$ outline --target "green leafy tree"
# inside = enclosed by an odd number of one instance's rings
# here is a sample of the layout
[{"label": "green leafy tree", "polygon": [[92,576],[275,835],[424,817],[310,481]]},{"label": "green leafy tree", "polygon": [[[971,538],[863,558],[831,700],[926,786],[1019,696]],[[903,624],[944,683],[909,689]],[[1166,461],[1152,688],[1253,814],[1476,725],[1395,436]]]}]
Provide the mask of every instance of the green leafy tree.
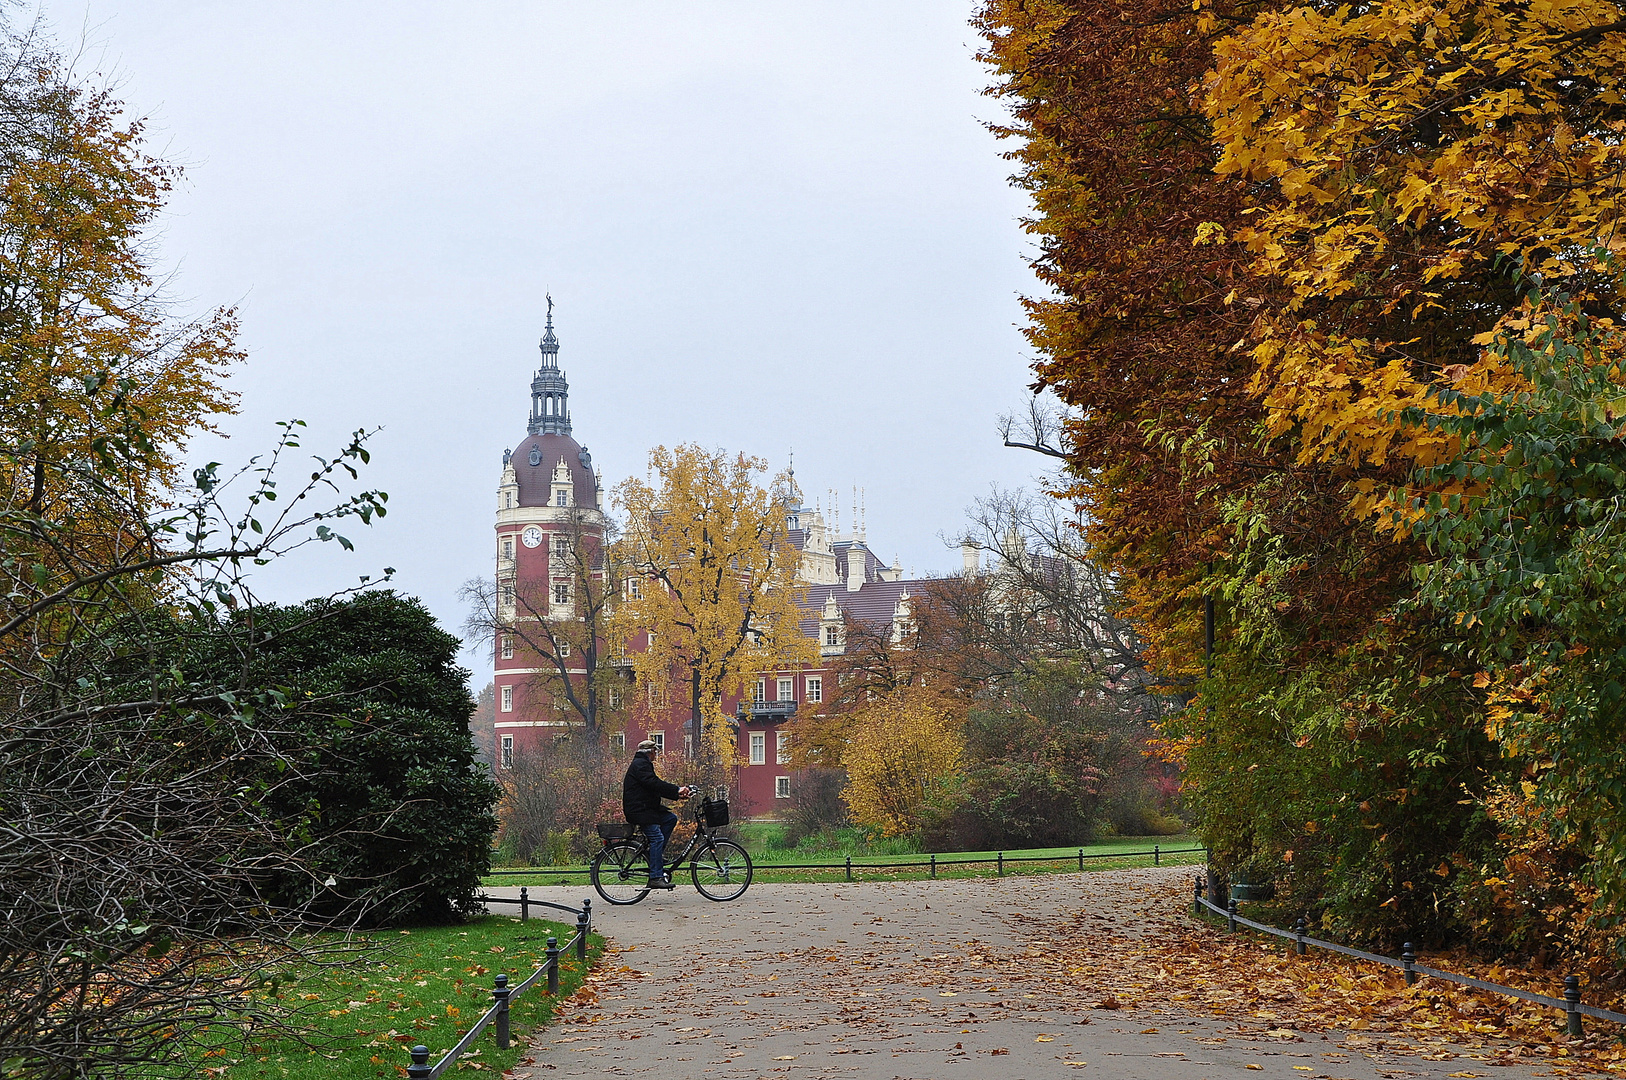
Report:
[{"label": "green leafy tree", "polygon": [[1626,671],[1626,383],[1621,367],[1626,341],[1612,322],[1593,320],[1562,292],[1534,297],[1497,332],[1489,350],[1491,363],[1505,365],[1520,381],[1501,389],[1467,389],[1447,384],[1435,389],[1429,406],[1406,410],[1404,422],[1453,437],[1462,449],[1455,457],[1418,472],[1414,488],[1395,493],[1390,509],[1436,556],[1417,568],[1418,604],[1438,612],[1461,637],[1460,653],[1488,696],[1487,734],[1525,770],[1522,792],[1541,810],[1548,830],[1587,853],[1602,915],[1626,912],[1626,763],[1621,759]]}]

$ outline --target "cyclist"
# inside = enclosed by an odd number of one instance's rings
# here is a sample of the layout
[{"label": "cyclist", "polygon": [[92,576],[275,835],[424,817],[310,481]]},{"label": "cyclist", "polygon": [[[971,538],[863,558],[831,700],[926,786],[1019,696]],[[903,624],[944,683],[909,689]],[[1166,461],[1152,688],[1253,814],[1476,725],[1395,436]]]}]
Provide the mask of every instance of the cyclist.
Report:
[{"label": "cyclist", "polygon": [[663,780],[655,772],[654,761],[661,751],[657,743],[646,739],[638,745],[624,777],[623,788],[623,809],[627,822],[642,829],[648,841],[649,857],[649,889],[670,889],[675,888],[664,869],[663,858],[667,843],[678,822],[678,817],[663,805],[662,799],[688,799],[694,792],[689,786],[680,787]]}]

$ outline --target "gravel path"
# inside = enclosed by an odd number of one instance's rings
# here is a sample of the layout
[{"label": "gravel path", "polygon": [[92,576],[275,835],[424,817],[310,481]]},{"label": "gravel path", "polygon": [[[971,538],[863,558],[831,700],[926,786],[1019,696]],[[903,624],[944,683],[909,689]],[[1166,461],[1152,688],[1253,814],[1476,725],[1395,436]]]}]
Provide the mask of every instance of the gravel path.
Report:
[{"label": "gravel path", "polygon": [[[1025,1080],[1072,1075],[1154,1080],[1229,1076],[1367,1078],[1494,1076],[1498,1080],[1545,1075],[1527,1064],[1491,1069],[1461,1048],[1447,1060],[1425,1060],[1418,1049],[1357,1035],[1291,1029],[1268,1020],[1224,1020],[1168,1005],[1125,1006],[1089,986],[1087,969],[1069,986],[1031,969],[1055,967],[1057,942],[1077,933],[1078,909],[1089,909],[1094,940],[1077,952],[1098,957],[1127,949],[1160,920],[1179,917],[1191,869],[1165,868],[994,879],[827,885],[759,884],[734,903],[712,904],[686,885],[632,907],[609,907],[594,897],[595,929],[611,938],[611,950],[591,983],[598,996],[540,1034],[514,1076],[518,1079],[654,1075],[727,1080],[796,1078]],[[576,905],[590,888],[532,888],[537,898]],[[492,895],[517,895],[517,889],[491,889]]]}]

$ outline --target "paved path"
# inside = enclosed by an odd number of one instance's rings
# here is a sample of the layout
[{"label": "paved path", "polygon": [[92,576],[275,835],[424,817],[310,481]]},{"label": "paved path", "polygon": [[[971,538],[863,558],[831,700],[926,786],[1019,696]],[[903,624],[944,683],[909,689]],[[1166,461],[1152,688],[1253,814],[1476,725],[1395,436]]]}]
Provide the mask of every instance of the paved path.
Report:
[{"label": "paved path", "polygon": [[[995,879],[833,885],[759,884],[733,904],[712,904],[686,885],[633,907],[611,908],[594,897],[595,929],[611,938],[611,951],[594,983],[599,999],[540,1034],[515,1078],[566,1078],[640,1075],[724,1080],[818,1078],[837,1080],[1027,1080],[1074,1075],[1144,1080],[1196,1080],[1224,1076],[1370,1078],[1480,1076],[1518,1080],[1545,1072],[1522,1064],[1488,1070],[1460,1046],[1449,1060],[1428,1060],[1393,1043],[1335,1032],[1291,1031],[1264,1020],[1238,1023],[1167,1006],[1125,1008],[1086,985],[1065,985],[1027,970],[1055,957],[1050,951],[1079,925],[1078,908],[1098,909],[1089,925],[1107,940],[1131,944],[1154,920],[1178,915],[1190,869],[1166,868]],[[590,888],[532,888],[536,898],[577,905]]]}]

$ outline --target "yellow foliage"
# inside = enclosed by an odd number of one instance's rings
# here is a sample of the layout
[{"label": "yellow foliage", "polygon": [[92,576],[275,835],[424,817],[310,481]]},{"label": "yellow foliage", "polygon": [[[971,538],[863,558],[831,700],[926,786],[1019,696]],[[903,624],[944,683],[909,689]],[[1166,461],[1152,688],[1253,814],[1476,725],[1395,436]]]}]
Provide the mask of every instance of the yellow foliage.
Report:
[{"label": "yellow foliage", "polygon": [[[1263,192],[1247,225],[1232,234],[1252,258],[1252,271],[1289,289],[1287,303],[1261,315],[1253,330],[1257,366],[1250,385],[1266,407],[1265,431],[1299,438],[1300,464],[1431,465],[1456,452],[1446,436],[1400,425],[1398,411],[1425,402],[1443,367],[1465,369],[1456,380],[1470,391],[1510,376],[1503,370],[1478,370],[1474,354],[1495,321],[1516,304],[1512,266],[1550,281],[1585,275],[1593,246],[1619,247],[1620,180],[1626,159],[1619,128],[1619,73],[1626,68],[1622,5],[1604,0],[1504,3],[1487,0],[1385,0],[1360,6],[1298,6],[1264,14],[1214,46],[1215,65],[1203,86],[1205,111],[1214,124],[1218,173],[1247,181]],[[1379,510],[1382,494],[1370,485],[1353,492],[1357,514]]]},{"label": "yellow foliage", "polygon": [[[789,542],[784,498],[790,480],[781,476],[771,492],[756,485],[755,476],[767,467],[763,460],[685,445],[670,450],[659,446],[650,452],[650,479],[629,478],[617,487],[613,498],[627,513],[625,532],[612,554],[641,588],[618,607],[611,619],[612,638],[626,645],[638,680],[660,699],[676,675],[701,723],[698,751],[704,760],[732,763],[735,738],[720,709],[723,695],[739,693],[755,673],[809,665],[816,659],[812,640],[800,630],[798,569],[801,555]],[[645,648],[635,647],[646,634]]]},{"label": "yellow foliage", "polygon": [[943,700],[922,687],[906,687],[855,709],[849,718],[851,737],[842,759],[849,775],[843,798],[857,823],[892,836],[916,831],[929,800],[959,776],[966,749],[963,718]]}]

